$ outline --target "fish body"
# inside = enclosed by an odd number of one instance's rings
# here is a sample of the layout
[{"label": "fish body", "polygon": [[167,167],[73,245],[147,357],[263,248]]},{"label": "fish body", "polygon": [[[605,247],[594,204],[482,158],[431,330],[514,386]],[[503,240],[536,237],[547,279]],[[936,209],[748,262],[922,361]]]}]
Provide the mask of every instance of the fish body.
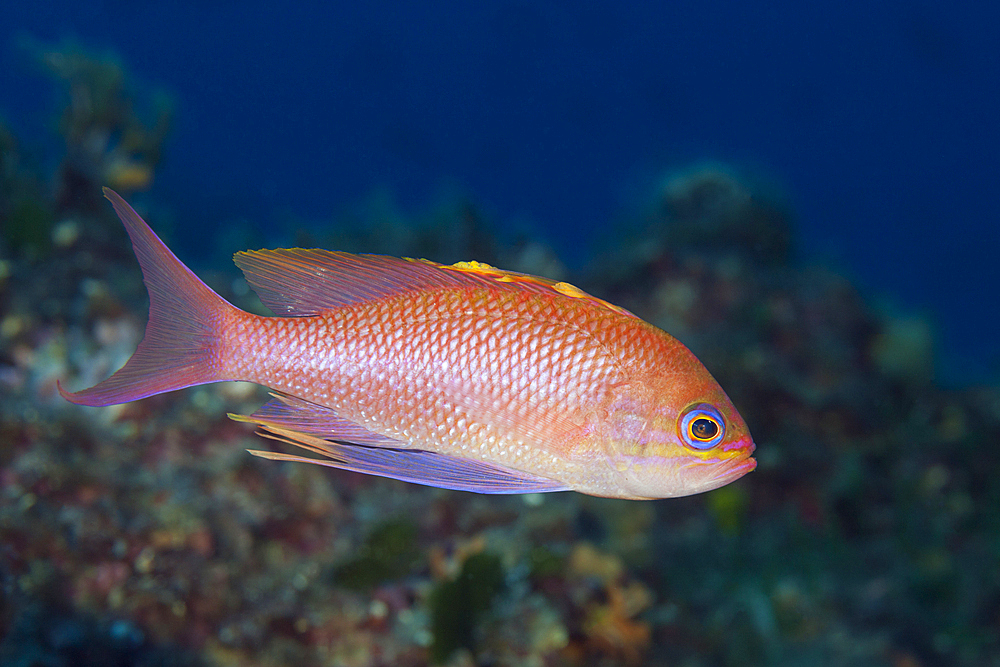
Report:
[{"label": "fish body", "polygon": [[726,484],[756,467],[748,428],[719,385],[689,350],[673,337],[625,311],[570,286],[469,261],[446,267],[429,261],[300,249],[239,252],[234,260],[275,318],[240,311],[216,295],[174,257],[122,198],[104,190],[129,232],[150,293],[150,323],[135,355],[110,379],[77,394],[60,390],[68,400],[85,405],[109,405],[205,382],[243,380],[271,387],[275,397],[253,415],[233,418],[258,425],[264,435],[304,448],[322,458],[254,451],[275,460],[310,462],[441,487],[492,493],[574,490],[593,495],[637,499],[688,495]]}]

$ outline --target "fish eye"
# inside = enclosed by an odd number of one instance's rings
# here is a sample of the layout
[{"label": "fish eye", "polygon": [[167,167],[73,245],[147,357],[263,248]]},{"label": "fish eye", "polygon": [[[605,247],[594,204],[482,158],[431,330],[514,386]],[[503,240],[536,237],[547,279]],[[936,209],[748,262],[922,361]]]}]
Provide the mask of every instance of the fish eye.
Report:
[{"label": "fish eye", "polygon": [[707,450],[719,444],[725,435],[725,422],[717,409],[707,404],[697,404],[688,409],[684,414],[679,423],[679,429],[682,440],[690,447],[701,450]]}]

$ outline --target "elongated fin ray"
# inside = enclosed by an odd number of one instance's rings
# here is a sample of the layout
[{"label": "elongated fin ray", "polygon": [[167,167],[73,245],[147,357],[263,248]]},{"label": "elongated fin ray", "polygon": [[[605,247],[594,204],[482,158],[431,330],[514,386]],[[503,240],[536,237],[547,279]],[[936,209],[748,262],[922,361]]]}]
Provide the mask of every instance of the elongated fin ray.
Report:
[{"label": "elongated fin ray", "polygon": [[634,317],[631,313],[588,294],[571,285],[525,274],[501,270],[479,262],[462,262],[452,265],[443,265],[425,260],[296,248],[239,252],[233,259],[263,303],[277,315],[310,316],[341,307],[420,290],[467,288],[488,288],[506,291],[530,292],[552,296],[585,299],[602,308]]},{"label": "elongated fin ray", "polygon": [[104,195],[110,201],[129,234],[150,298],[149,319],[144,336],[136,351],[121,369],[94,387],[76,392],[69,392],[59,386],[62,396],[73,403],[91,406],[103,406],[132,401],[156,394],[205,383],[229,379],[220,376],[218,357],[215,353],[220,329],[228,311],[234,308],[195,276],[163,243],[135,211],[118,194],[104,187]]},{"label": "elongated fin ray", "polygon": [[264,426],[261,435],[284,443],[298,446],[327,458],[319,459],[258,450],[248,450],[251,454],[272,460],[311,463],[441,488],[489,494],[512,494],[562,491],[569,489],[556,481],[489,463],[450,456],[427,451],[364,446],[330,441],[303,433],[275,426]]},{"label": "elongated fin ray", "polygon": [[230,418],[239,422],[250,423],[265,427],[278,427],[322,438],[341,441],[346,441],[361,445],[405,448],[405,443],[371,432],[359,424],[339,417],[334,410],[297,397],[279,392],[271,392],[273,399],[249,416],[230,414]]}]

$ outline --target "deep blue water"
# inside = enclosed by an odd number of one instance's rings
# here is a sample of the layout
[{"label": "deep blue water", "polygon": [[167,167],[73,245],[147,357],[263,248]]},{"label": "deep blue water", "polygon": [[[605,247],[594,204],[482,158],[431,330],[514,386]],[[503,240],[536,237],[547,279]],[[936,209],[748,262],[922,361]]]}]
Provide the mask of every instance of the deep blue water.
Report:
[{"label": "deep blue water", "polygon": [[604,226],[665,170],[710,157],[762,170],[784,184],[797,212],[802,256],[831,260],[871,289],[894,295],[903,305],[931,313],[941,329],[950,374],[997,375],[1000,364],[1000,267],[1000,129],[1000,5],[993,2],[941,2],[735,3],[712,0],[661,2],[274,2],[222,0],[163,2],[40,1],[7,3],[0,10],[0,112],[22,136],[41,141],[52,124],[53,88],[15,45],[20,34],[52,42],[71,37],[87,48],[115,50],[138,78],[167,87],[178,97],[179,116],[154,187],[158,198],[201,227],[211,217],[259,219],[285,209],[307,219],[322,219],[381,184],[393,188],[405,206],[428,201],[443,182],[459,183],[502,219],[525,215],[544,227],[550,240],[572,260],[585,257],[587,232]]}]

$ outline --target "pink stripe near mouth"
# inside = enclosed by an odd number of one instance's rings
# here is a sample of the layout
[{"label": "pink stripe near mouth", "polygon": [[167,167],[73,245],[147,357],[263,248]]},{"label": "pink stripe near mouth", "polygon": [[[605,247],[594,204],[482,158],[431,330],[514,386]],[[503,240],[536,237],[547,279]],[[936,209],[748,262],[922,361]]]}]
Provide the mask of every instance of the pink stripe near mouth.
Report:
[{"label": "pink stripe near mouth", "polygon": [[723,451],[730,451],[742,449],[748,449],[748,455],[753,453],[756,447],[752,440],[748,437],[745,437],[719,448]]},{"label": "pink stripe near mouth", "polygon": [[752,442],[746,448],[745,455],[725,462],[720,465],[717,473],[712,479],[721,485],[728,483],[754,470],[757,466],[756,460],[750,456],[754,450],[754,446]]}]

